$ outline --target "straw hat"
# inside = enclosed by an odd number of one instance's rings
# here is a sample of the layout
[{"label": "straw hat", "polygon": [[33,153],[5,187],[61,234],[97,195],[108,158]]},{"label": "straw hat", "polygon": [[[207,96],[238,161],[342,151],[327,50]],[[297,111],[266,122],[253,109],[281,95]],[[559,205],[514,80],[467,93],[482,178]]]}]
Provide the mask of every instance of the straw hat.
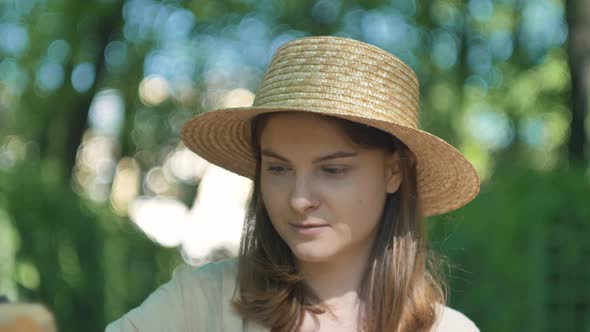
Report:
[{"label": "straw hat", "polygon": [[196,115],[183,126],[181,136],[185,145],[195,153],[213,163],[243,176],[253,178],[255,173],[255,161],[250,144],[250,119],[262,113],[288,111],[303,111],[323,114],[343,118],[375,127],[394,135],[407,145],[416,156],[418,191],[423,214],[429,216],[444,213],[458,208],[470,202],[479,192],[479,179],[472,165],[453,147],[438,137],[418,129],[419,93],[419,84],[415,73],[397,57],[377,47],[348,38],[317,36],[297,39],[282,45],[274,55],[251,107],[227,108]]}]

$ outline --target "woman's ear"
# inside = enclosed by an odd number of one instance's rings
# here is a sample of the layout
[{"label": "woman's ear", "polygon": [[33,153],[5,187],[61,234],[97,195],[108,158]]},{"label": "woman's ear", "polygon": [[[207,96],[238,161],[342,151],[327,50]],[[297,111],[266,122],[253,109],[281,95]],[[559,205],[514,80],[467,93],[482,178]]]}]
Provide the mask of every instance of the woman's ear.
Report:
[{"label": "woman's ear", "polygon": [[398,190],[402,180],[401,164],[400,159],[400,154],[396,151],[386,156],[386,167],[386,191],[389,193],[394,193]]}]

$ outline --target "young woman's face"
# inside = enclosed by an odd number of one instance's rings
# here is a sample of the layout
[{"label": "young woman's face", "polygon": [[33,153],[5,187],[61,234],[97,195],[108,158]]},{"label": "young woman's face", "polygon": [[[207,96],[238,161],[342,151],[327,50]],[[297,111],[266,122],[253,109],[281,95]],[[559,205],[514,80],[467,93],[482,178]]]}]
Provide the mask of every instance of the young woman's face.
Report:
[{"label": "young woman's face", "polygon": [[397,191],[401,180],[398,170],[397,155],[380,150],[362,148],[352,143],[338,124],[332,120],[303,113],[288,113],[271,115],[260,136],[261,156],[261,194],[273,226],[290,248],[299,261],[319,262],[345,256],[349,253],[368,252],[372,244],[380,217],[385,203],[386,194]]}]

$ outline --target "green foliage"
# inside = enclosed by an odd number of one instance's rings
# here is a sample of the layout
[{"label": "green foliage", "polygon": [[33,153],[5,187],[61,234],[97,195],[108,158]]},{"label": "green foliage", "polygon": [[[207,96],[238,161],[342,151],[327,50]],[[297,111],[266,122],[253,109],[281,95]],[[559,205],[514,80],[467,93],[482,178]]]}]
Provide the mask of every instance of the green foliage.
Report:
[{"label": "green foliage", "polygon": [[[0,28],[5,35],[0,46],[0,290],[21,300],[45,302],[56,314],[61,331],[101,330],[104,325],[140,303],[157,285],[167,280],[180,258],[176,251],[161,249],[109,208],[109,202],[90,202],[81,182],[89,179],[76,165],[87,129],[90,105],[103,90],[115,91],[123,103],[121,130],[107,137],[116,143],[110,156],[114,165],[124,157],[138,162],[141,177],[151,169],[161,167],[165,156],[178,145],[180,125],[193,114],[210,110],[222,94],[235,88],[256,89],[272,47],[297,36],[325,34],[347,36],[378,45],[406,61],[419,76],[421,87],[421,127],[454,144],[474,164],[484,182],[480,196],[458,212],[435,218],[430,223],[434,248],[448,256],[452,263],[450,304],[474,320],[483,331],[551,331],[590,330],[590,272],[586,264],[590,250],[585,234],[590,234],[589,183],[583,169],[563,168],[570,124],[570,77],[565,39],[567,31],[564,0],[482,1],[289,0],[285,1],[222,0],[218,1],[117,0],[113,1],[9,0],[0,2]],[[170,85],[169,97],[159,104],[142,101],[139,89],[146,76],[155,74]],[[95,70],[89,87],[81,88],[72,77],[82,64]],[[174,13],[175,22],[165,24]],[[217,60],[231,59],[232,65]]]},{"label": "green foliage", "polygon": [[116,216],[107,208],[94,206],[76,195],[68,188],[51,180],[50,173],[40,167],[23,164],[10,173],[0,172],[0,212],[8,215],[15,230],[13,243],[17,243],[14,271],[10,277],[18,283],[19,301],[24,302],[32,301],[46,304],[56,315],[60,331],[97,331],[132,307],[138,305],[156,287],[169,279],[171,268],[181,261],[176,251],[160,248],[145,237],[126,220]]},{"label": "green foliage", "polygon": [[450,281],[451,288],[450,305],[465,313],[477,323],[482,331],[561,331],[584,330],[590,327],[588,299],[590,292],[590,266],[586,264],[590,246],[587,236],[590,232],[590,206],[587,201],[590,196],[590,180],[583,169],[562,167],[551,172],[539,172],[523,166],[506,164],[499,168],[474,201],[458,212],[430,219],[430,225],[435,249],[448,256],[453,265]]}]

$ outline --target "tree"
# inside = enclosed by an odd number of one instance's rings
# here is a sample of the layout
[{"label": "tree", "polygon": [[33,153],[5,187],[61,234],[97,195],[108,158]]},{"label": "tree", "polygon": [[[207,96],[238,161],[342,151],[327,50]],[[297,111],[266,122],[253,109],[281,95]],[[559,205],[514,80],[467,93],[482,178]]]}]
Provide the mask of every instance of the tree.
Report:
[{"label": "tree", "polygon": [[588,109],[588,100],[590,73],[590,2],[582,0],[567,0],[567,17],[569,28],[568,51],[568,62],[570,67],[571,81],[571,114],[570,133],[568,143],[568,157],[573,162],[582,162],[585,160],[586,144],[585,122]]}]

